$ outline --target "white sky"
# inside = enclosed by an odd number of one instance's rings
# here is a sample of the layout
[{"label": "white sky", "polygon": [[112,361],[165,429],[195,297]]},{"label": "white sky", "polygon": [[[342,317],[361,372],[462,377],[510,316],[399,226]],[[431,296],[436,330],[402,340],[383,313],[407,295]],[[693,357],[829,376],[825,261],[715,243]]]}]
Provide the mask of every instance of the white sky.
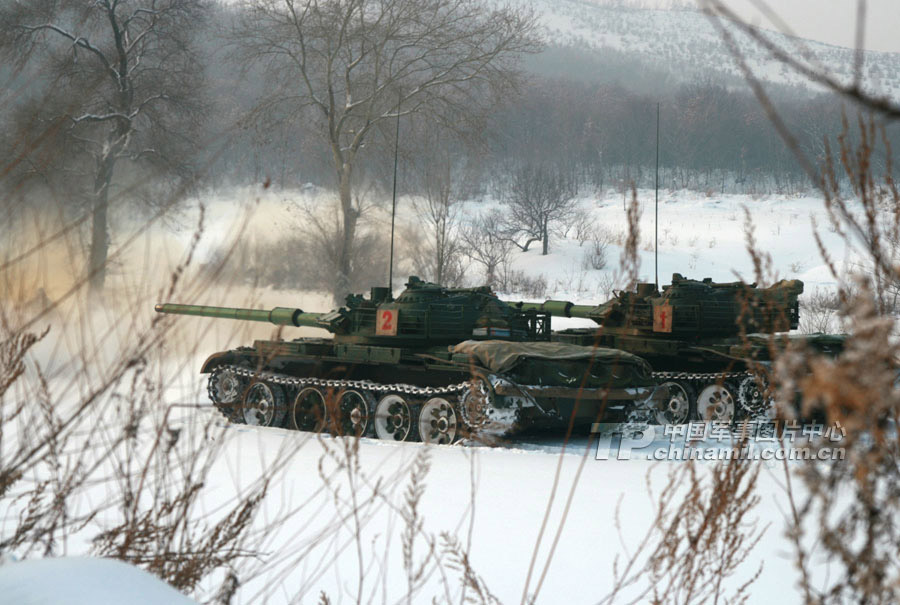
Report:
[{"label": "white sky", "polygon": [[[753,24],[768,29],[776,29],[756,6],[764,4],[778,14],[798,36],[844,47],[855,48],[855,42],[858,0],[721,0],[732,10]],[[864,47],[870,50],[900,52],[900,0],[865,0],[866,10],[866,26]],[[672,0],[650,0],[650,2],[666,6],[672,4]],[[628,0],[647,6],[647,0]],[[694,0],[699,6],[704,0]]]}]

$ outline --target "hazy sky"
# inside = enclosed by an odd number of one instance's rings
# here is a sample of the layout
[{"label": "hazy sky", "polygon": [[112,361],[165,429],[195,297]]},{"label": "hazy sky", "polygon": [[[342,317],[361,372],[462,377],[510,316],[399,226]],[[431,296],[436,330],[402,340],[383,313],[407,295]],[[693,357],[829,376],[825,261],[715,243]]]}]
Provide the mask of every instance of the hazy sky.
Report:
[{"label": "hazy sky", "polygon": [[[855,47],[856,16],[858,0],[764,0],[765,4],[780,16],[798,36],[832,44],[851,48]],[[866,0],[866,27],[865,48],[873,50],[900,52],[900,0]],[[768,29],[776,29],[755,6],[762,4],[762,0],[721,0],[730,8],[752,23]],[[672,0],[655,0],[663,5],[670,5]],[[639,3],[647,4],[646,0],[632,0]],[[701,6],[703,0],[694,0]]]}]

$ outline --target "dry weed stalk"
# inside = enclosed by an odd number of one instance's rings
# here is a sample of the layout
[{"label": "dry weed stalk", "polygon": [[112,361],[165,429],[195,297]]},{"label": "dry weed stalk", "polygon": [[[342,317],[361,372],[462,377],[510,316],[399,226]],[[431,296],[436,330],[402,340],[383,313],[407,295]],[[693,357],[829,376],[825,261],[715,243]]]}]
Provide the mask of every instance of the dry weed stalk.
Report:
[{"label": "dry weed stalk", "polygon": [[414,595],[422,581],[428,564],[434,554],[433,546],[424,559],[417,563],[414,558],[414,549],[417,536],[422,533],[423,519],[420,509],[420,504],[426,488],[425,480],[430,466],[430,450],[426,447],[421,449],[414,461],[407,487],[404,493],[401,514],[405,524],[401,536],[403,567],[407,577],[407,591],[406,600],[408,604],[412,604]]},{"label": "dry weed stalk", "polygon": [[[5,520],[0,537],[0,550],[21,557],[83,554],[88,546],[93,554],[118,558],[147,569],[178,589],[197,596],[212,594],[221,602],[229,602],[241,586],[262,571],[255,558],[268,535],[279,532],[281,517],[261,530],[254,524],[272,478],[282,470],[285,458],[276,459],[244,492],[219,500],[211,513],[204,502],[215,481],[214,464],[224,448],[224,433],[215,417],[202,413],[173,421],[170,407],[161,402],[166,385],[174,379],[167,361],[174,322],[155,318],[147,322],[125,312],[108,323],[99,321],[99,309],[110,309],[125,301],[86,299],[86,276],[64,294],[66,302],[49,303],[55,314],[76,316],[76,324],[56,327],[50,338],[24,329],[49,312],[47,305],[38,310],[15,302],[4,306],[0,333],[0,506]],[[200,293],[204,285],[186,278],[203,231],[201,221],[185,254],[161,288],[160,295],[177,296],[189,289]],[[37,356],[29,356],[40,343],[57,348],[62,340],[73,343],[61,372],[57,367],[48,378]],[[124,294],[149,307],[135,287]],[[6,273],[21,259],[21,254],[3,267]]]},{"label": "dry weed stalk", "polygon": [[[460,561],[467,558],[467,551],[452,537],[452,546],[447,542],[451,535],[444,533],[436,535],[425,530],[422,502],[427,486],[426,481],[430,466],[431,446],[423,445],[410,464],[392,476],[373,480],[362,471],[359,460],[359,437],[322,438],[318,438],[324,452],[319,461],[319,475],[335,507],[335,523],[329,531],[341,545],[341,549],[352,547],[357,551],[357,589],[348,595],[357,603],[373,601],[380,583],[383,591],[387,588],[390,559],[389,538],[381,561],[365,556],[365,534],[379,510],[385,508],[397,515],[402,524],[399,531],[401,564],[406,580],[406,590],[401,601],[415,603],[430,580],[436,576],[440,599],[436,594],[432,601],[452,603],[454,590],[451,572],[461,573],[462,599],[467,603],[466,589],[471,587],[472,577],[477,577],[470,567],[460,567]],[[408,483],[399,498],[394,497],[389,486],[398,484],[405,474]],[[483,581],[478,579],[476,592],[487,592]],[[301,554],[300,562],[312,553],[311,549]],[[314,547],[329,536],[323,536],[310,547]],[[321,592],[321,598],[327,601],[331,597]],[[473,508],[469,515],[474,515],[474,489],[473,485]],[[295,598],[302,599],[302,591]],[[341,536],[345,531],[349,538]]]},{"label": "dry weed stalk", "polygon": [[[803,394],[803,408],[806,415],[815,410],[823,411],[827,426],[841,426],[846,434],[836,446],[843,447],[847,455],[842,460],[807,462],[797,472],[804,488],[802,493],[789,493],[795,513],[789,518],[788,533],[794,543],[797,564],[801,572],[801,587],[808,603],[841,603],[849,601],[872,603],[892,603],[900,599],[900,566],[896,557],[900,536],[896,523],[900,508],[900,449],[897,439],[897,427],[900,420],[900,391],[896,388],[898,345],[890,336],[896,320],[880,313],[876,293],[868,282],[863,279],[856,294],[848,302],[848,320],[849,336],[843,353],[836,359],[818,358],[808,361],[798,354],[783,356],[778,368],[784,386],[798,386]],[[814,577],[811,562],[821,550],[836,573],[824,580]],[[821,433],[811,437],[814,443],[825,440]],[[793,470],[785,467],[789,480]]]},{"label": "dry weed stalk", "polygon": [[[819,182],[832,230],[861,255],[864,270],[849,280],[840,273],[816,231],[819,253],[839,285],[840,308],[848,333],[842,353],[834,359],[810,356],[807,351],[793,349],[780,356],[776,364],[779,412],[789,414],[798,392],[802,393],[801,412],[804,417],[820,416],[827,426],[840,426],[844,434],[840,442],[827,444],[845,449],[844,458],[827,461],[804,461],[797,466],[785,464],[785,484],[791,512],[787,520],[787,534],[794,546],[800,588],[806,603],[892,603],[900,600],[900,567],[896,556],[900,543],[896,520],[900,512],[900,450],[897,439],[900,403],[897,381],[900,356],[896,339],[896,284],[900,283],[900,268],[897,263],[900,226],[900,197],[893,179],[890,148],[883,131],[872,118],[859,117],[857,141],[853,143],[847,119],[835,154],[826,140],[826,159]],[[830,569],[828,576],[817,575],[813,562],[824,558]],[[809,435],[813,447],[826,439],[821,430]],[[799,478],[802,490],[794,489],[792,479]],[[879,131],[884,148],[878,153]]]},{"label": "dry weed stalk", "polygon": [[[871,274],[874,292],[881,313],[897,313],[896,304],[900,290],[900,192],[893,178],[892,151],[883,125],[878,125],[874,118],[858,117],[858,141],[854,143],[850,125],[845,115],[843,122],[843,132],[838,138],[838,149],[835,153],[826,139],[825,143],[826,155],[820,183],[831,227],[847,244],[856,248],[866,261],[862,270]],[[817,232],[816,236],[821,255],[833,272],[838,273]],[[844,192],[848,186],[850,194],[849,198]],[[878,149],[879,138],[884,149]],[[845,289],[854,285],[844,283]]]},{"label": "dry weed stalk", "polygon": [[[852,138],[847,117],[836,154],[825,139],[825,160],[819,171],[806,154],[743,57],[732,35],[718,20],[713,20],[757,97],[782,139],[823,195],[831,230],[862,256],[864,269],[850,284],[838,268],[817,230],[814,234],[821,258],[839,284],[838,293],[849,332],[843,353],[834,359],[814,357],[801,348],[792,347],[777,355],[774,375],[779,415],[793,418],[797,393],[802,392],[802,415],[821,414],[829,427],[839,422],[847,434],[838,445],[846,450],[845,459],[784,464],[786,494],[790,508],[786,532],[794,547],[801,593],[806,603],[890,603],[900,601],[900,568],[896,559],[900,538],[896,526],[900,497],[897,487],[898,459],[897,426],[900,397],[896,388],[898,352],[890,334],[897,332],[895,314],[900,270],[898,259],[900,224],[900,198],[893,176],[890,145],[877,116],[890,120],[898,117],[896,105],[863,92],[860,85],[865,2],[860,0],[857,37],[860,60],[853,85],[844,86],[823,68],[798,59],[773,44],[755,28],[735,20],[736,25],[780,61],[807,77],[856,102],[871,113],[858,118],[858,135]],[[706,0],[716,15],[734,17],[719,0]],[[823,560],[830,566],[827,576],[817,575],[812,561]],[[822,438],[821,433],[810,436],[814,447]],[[794,478],[800,478],[802,490],[794,489]],[[772,10],[768,17],[784,26]],[[885,149],[878,154],[879,137]]]},{"label": "dry weed stalk", "polygon": [[448,558],[448,568],[457,572],[461,575],[463,588],[463,603],[476,603],[480,605],[499,605],[500,601],[491,593],[483,578],[478,575],[472,567],[469,558],[469,553],[459,542],[455,536],[447,532],[444,532],[440,535],[444,553]]},{"label": "dry weed stalk", "polygon": [[[778,43],[763,29],[740,18],[736,12],[729,8],[727,0],[702,0],[700,5],[711,17],[723,36],[728,35],[726,41],[731,40],[732,33],[725,27],[726,23],[743,34],[781,64],[805,79],[827,89],[864,108],[892,120],[900,119],[900,104],[886,95],[878,95],[866,90],[863,85],[864,44],[865,32],[866,0],[857,0],[856,32],[856,52],[853,79],[850,83],[843,82],[815,57],[802,38],[796,35],[782,18],[764,2],[754,3],[774,28],[786,35],[787,42]],[[738,46],[728,43],[733,56],[742,61],[743,57]]]},{"label": "dry weed stalk", "polygon": [[[695,462],[685,463],[670,471],[668,479],[657,499],[655,517],[634,551],[624,561],[617,557],[613,569],[614,582],[611,592],[599,602],[609,604],[618,602],[635,603],[744,603],[749,597],[749,588],[762,571],[762,566],[744,582],[732,590],[726,586],[761,538],[766,528],[760,528],[751,513],[760,500],[755,491],[759,468],[754,462],[736,458],[729,462],[702,466]],[[616,527],[623,546],[625,538],[617,508]],[[683,496],[673,499],[672,494],[685,489]],[[746,442],[742,441],[734,445],[738,452]],[[647,492],[653,494],[648,474]]]},{"label": "dry weed stalk", "polygon": [[[211,440],[194,441],[183,429],[171,426],[168,409],[156,417],[149,411],[153,402],[141,400],[137,409],[127,406],[122,411],[123,417],[112,426],[124,427],[126,438],[119,442],[119,447],[107,452],[113,467],[113,486],[121,493],[114,506],[119,520],[92,537],[92,550],[97,555],[117,558],[143,567],[183,592],[193,593],[204,578],[222,569],[230,570],[236,582],[240,559],[258,555],[248,543],[252,522],[268,490],[271,476],[266,472],[245,492],[226,504],[216,520],[198,512],[205,485],[214,477],[214,463],[222,452],[223,441],[214,419],[209,419],[202,430]],[[160,391],[145,378],[136,376],[132,383],[132,393],[154,394]]]}]

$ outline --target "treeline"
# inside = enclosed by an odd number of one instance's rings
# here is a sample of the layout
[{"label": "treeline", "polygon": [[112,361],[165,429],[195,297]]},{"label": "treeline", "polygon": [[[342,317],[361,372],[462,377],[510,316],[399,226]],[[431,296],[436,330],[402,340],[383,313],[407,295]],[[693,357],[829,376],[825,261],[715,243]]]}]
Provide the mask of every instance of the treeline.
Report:
[{"label": "treeline", "polygon": [[[654,178],[657,102],[660,114],[660,147],[661,187],[705,190],[755,192],[792,192],[810,185],[808,176],[778,134],[764,108],[749,91],[730,89],[713,82],[690,85],[660,94],[633,92],[623,85],[582,83],[567,79],[533,79],[520,98],[495,116],[495,129],[491,141],[493,167],[548,162],[564,166],[581,186],[603,188],[634,181],[639,186],[651,186]],[[831,95],[786,90],[776,91],[772,101],[779,115],[796,137],[797,146],[818,165],[825,157],[825,138],[835,141],[842,131],[842,119],[856,120],[855,109],[839,102]],[[900,131],[895,127],[884,130],[889,141],[900,142]]]},{"label": "treeline", "polygon": [[[482,142],[475,144],[443,140],[437,150],[434,137],[417,132],[428,126],[401,123],[401,183],[406,190],[419,191],[423,165],[447,157],[447,146],[452,149],[465,178],[464,192],[473,196],[490,194],[501,198],[515,169],[529,165],[549,165],[566,172],[579,190],[626,187],[633,182],[640,188],[654,185],[657,102],[660,108],[660,185],[665,188],[738,193],[793,193],[810,188],[810,179],[776,131],[764,109],[749,91],[733,90],[712,82],[680,87],[664,94],[637,93],[620,84],[602,84],[532,75],[520,95],[491,115]],[[249,127],[232,134],[225,151],[212,165],[213,182],[244,182],[270,179],[279,186],[296,187],[308,182],[324,186],[333,186],[326,159],[300,124],[287,124],[282,128],[268,133]],[[819,166],[825,155],[825,139],[834,142],[843,130],[843,120],[856,121],[855,109],[836,100],[833,95],[785,90],[776,93],[773,100],[779,114],[796,137],[799,148]],[[384,136],[382,154],[367,160],[367,173],[384,186],[390,185],[392,136]],[[893,148],[900,148],[900,128],[887,126],[884,131]]]}]

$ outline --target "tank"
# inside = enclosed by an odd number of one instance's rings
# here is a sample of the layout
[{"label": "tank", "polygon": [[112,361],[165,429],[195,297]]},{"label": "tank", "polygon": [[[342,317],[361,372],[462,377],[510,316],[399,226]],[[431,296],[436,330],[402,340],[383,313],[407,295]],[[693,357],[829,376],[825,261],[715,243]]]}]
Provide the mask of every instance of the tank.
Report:
[{"label": "tank", "polygon": [[313,431],[326,430],[342,435],[375,436],[384,439],[449,443],[464,435],[498,435],[527,428],[560,425],[572,419],[579,425],[664,404],[667,394],[652,377],[647,361],[624,351],[570,342],[551,342],[551,312],[514,306],[499,299],[488,287],[446,288],[412,277],[396,300],[388,288],[372,288],[369,297],[349,294],[343,307],[323,314],[287,307],[262,310],[169,304],[156,304],[156,312],[268,323],[288,327],[318,327],[332,333],[330,338],[303,337],[290,340],[257,340],[250,346],[214,353],[200,369],[209,376],[207,393],[215,406],[232,421]]},{"label": "tank", "polygon": [[677,273],[672,276],[672,283],[659,292],[654,284],[641,283],[631,292],[615,292],[612,300],[596,306],[549,300],[543,303],[514,303],[518,310],[543,312],[562,317],[578,317],[592,320],[600,327],[561,330],[552,335],[553,340],[582,345],[595,344],[627,351],[645,358],[654,368],[653,376],[669,390],[669,401],[658,409],[657,420],[661,423],[677,424],[696,419],[732,423],[738,418],[765,414],[770,406],[767,378],[773,355],[792,342],[799,342],[822,354],[835,355],[841,351],[844,338],[840,335],[804,335],[788,334],[799,325],[799,295],[804,291],[801,280],[783,280],[767,288],[741,282],[717,283],[711,279],[691,280]]}]

